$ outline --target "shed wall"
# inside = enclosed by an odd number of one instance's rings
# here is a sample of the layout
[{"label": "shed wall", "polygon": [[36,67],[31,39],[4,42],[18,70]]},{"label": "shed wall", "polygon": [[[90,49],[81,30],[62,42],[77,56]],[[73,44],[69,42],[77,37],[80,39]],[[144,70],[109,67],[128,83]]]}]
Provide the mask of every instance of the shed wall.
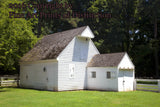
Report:
[{"label": "shed wall", "polygon": [[[118,91],[118,85],[117,72],[117,68],[115,67],[88,67],[87,70],[87,89],[103,90],[116,91]],[[107,79],[106,74],[107,71],[110,71],[111,73],[111,78],[109,79]],[[96,72],[96,78],[92,78],[91,72],[94,72],[92,71]],[[113,77],[112,74],[115,74]]]},{"label": "shed wall", "polygon": [[[21,63],[20,68],[20,86],[23,87],[28,88],[41,89],[48,90],[52,90],[56,91],[57,90],[58,80],[57,82],[58,78],[57,79],[58,71],[58,63],[56,62],[48,62],[42,61],[44,62],[37,62],[25,63]],[[45,66],[45,70],[44,72],[44,68]]]}]

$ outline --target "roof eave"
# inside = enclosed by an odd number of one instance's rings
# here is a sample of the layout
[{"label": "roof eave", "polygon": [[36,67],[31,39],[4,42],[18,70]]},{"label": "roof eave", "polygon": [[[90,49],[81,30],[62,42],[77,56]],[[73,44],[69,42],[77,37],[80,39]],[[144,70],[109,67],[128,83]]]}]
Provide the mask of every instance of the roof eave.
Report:
[{"label": "roof eave", "polygon": [[47,60],[42,60],[30,61],[19,61],[20,64],[27,63],[37,63],[50,62],[58,62],[58,60],[56,59],[45,59]]},{"label": "roof eave", "polygon": [[119,66],[86,66],[88,67],[92,67],[105,68],[117,68]]}]

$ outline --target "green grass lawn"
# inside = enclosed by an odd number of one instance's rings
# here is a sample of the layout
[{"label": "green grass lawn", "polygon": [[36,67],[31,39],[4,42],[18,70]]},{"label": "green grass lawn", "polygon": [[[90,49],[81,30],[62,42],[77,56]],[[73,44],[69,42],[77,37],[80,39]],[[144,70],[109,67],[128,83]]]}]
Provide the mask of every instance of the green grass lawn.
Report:
[{"label": "green grass lawn", "polygon": [[160,107],[160,93],[152,92],[139,91],[129,92],[116,92],[96,91],[70,91],[58,92],[42,91],[29,89],[11,88],[4,88],[0,87],[0,107],[55,107],[59,106],[66,107],[107,107],[115,106],[128,107]]}]

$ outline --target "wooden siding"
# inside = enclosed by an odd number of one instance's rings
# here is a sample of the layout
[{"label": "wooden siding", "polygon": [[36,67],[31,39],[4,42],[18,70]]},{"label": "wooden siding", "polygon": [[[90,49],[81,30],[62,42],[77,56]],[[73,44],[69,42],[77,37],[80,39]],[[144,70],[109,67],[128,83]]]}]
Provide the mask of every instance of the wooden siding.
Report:
[{"label": "wooden siding", "polygon": [[81,36],[84,37],[94,38],[94,35],[89,27],[87,26],[85,30],[81,33]]},{"label": "wooden siding", "polygon": [[[22,87],[38,89],[51,90],[52,90],[56,91],[57,89],[57,81],[58,77],[57,79],[58,69],[58,63],[56,62],[46,62],[40,63],[36,62],[32,62],[32,64],[24,64],[26,63],[21,64],[20,68],[21,72],[20,73],[20,86]],[[44,66],[46,70],[44,72]]]},{"label": "wooden siding", "polygon": [[125,54],[118,66],[119,69],[134,69],[134,66],[132,62],[127,54]]},{"label": "wooden siding", "polygon": [[[118,91],[118,87],[117,72],[117,68],[115,67],[88,67],[87,70],[87,89],[102,90],[117,91]],[[111,78],[109,79],[106,78],[106,73],[107,71],[111,72]],[[91,76],[91,72],[94,72],[92,71],[96,72],[96,78],[92,78]],[[114,71],[115,76],[113,77],[112,75]]]},{"label": "wooden siding", "polygon": [[[86,85],[86,68],[88,60],[90,60],[94,55],[99,53],[95,47],[92,43],[90,39],[88,37],[87,40],[83,37],[77,37],[73,39],[69,44],[62,52],[58,57],[58,91],[69,90],[74,90],[85,89]],[[75,77],[73,78],[69,78],[69,64],[75,64]]]},{"label": "wooden siding", "polygon": [[92,59],[94,55],[99,54],[100,54],[98,50],[94,44],[92,40],[90,40],[89,43],[89,47],[88,58],[87,62],[88,62]]}]

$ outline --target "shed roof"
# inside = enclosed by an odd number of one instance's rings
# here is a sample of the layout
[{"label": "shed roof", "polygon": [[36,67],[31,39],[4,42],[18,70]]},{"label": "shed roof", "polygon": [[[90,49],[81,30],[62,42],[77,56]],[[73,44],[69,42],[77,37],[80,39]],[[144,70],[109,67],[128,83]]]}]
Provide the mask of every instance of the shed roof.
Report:
[{"label": "shed roof", "polygon": [[96,54],[91,60],[88,64],[87,67],[114,67],[118,66],[118,65],[122,59],[125,54],[125,52],[118,52],[120,53],[116,53],[104,54]]},{"label": "shed roof", "polygon": [[32,49],[21,58],[20,61],[35,61],[39,60],[54,59],[58,57],[58,56],[69,43],[75,36],[81,35],[81,33],[85,30],[87,26],[83,26],[85,27],[81,27],[65,31],[52,34],[44,36],[41,40],[37,42],[37,44],[32,48],[34,49]]}]

